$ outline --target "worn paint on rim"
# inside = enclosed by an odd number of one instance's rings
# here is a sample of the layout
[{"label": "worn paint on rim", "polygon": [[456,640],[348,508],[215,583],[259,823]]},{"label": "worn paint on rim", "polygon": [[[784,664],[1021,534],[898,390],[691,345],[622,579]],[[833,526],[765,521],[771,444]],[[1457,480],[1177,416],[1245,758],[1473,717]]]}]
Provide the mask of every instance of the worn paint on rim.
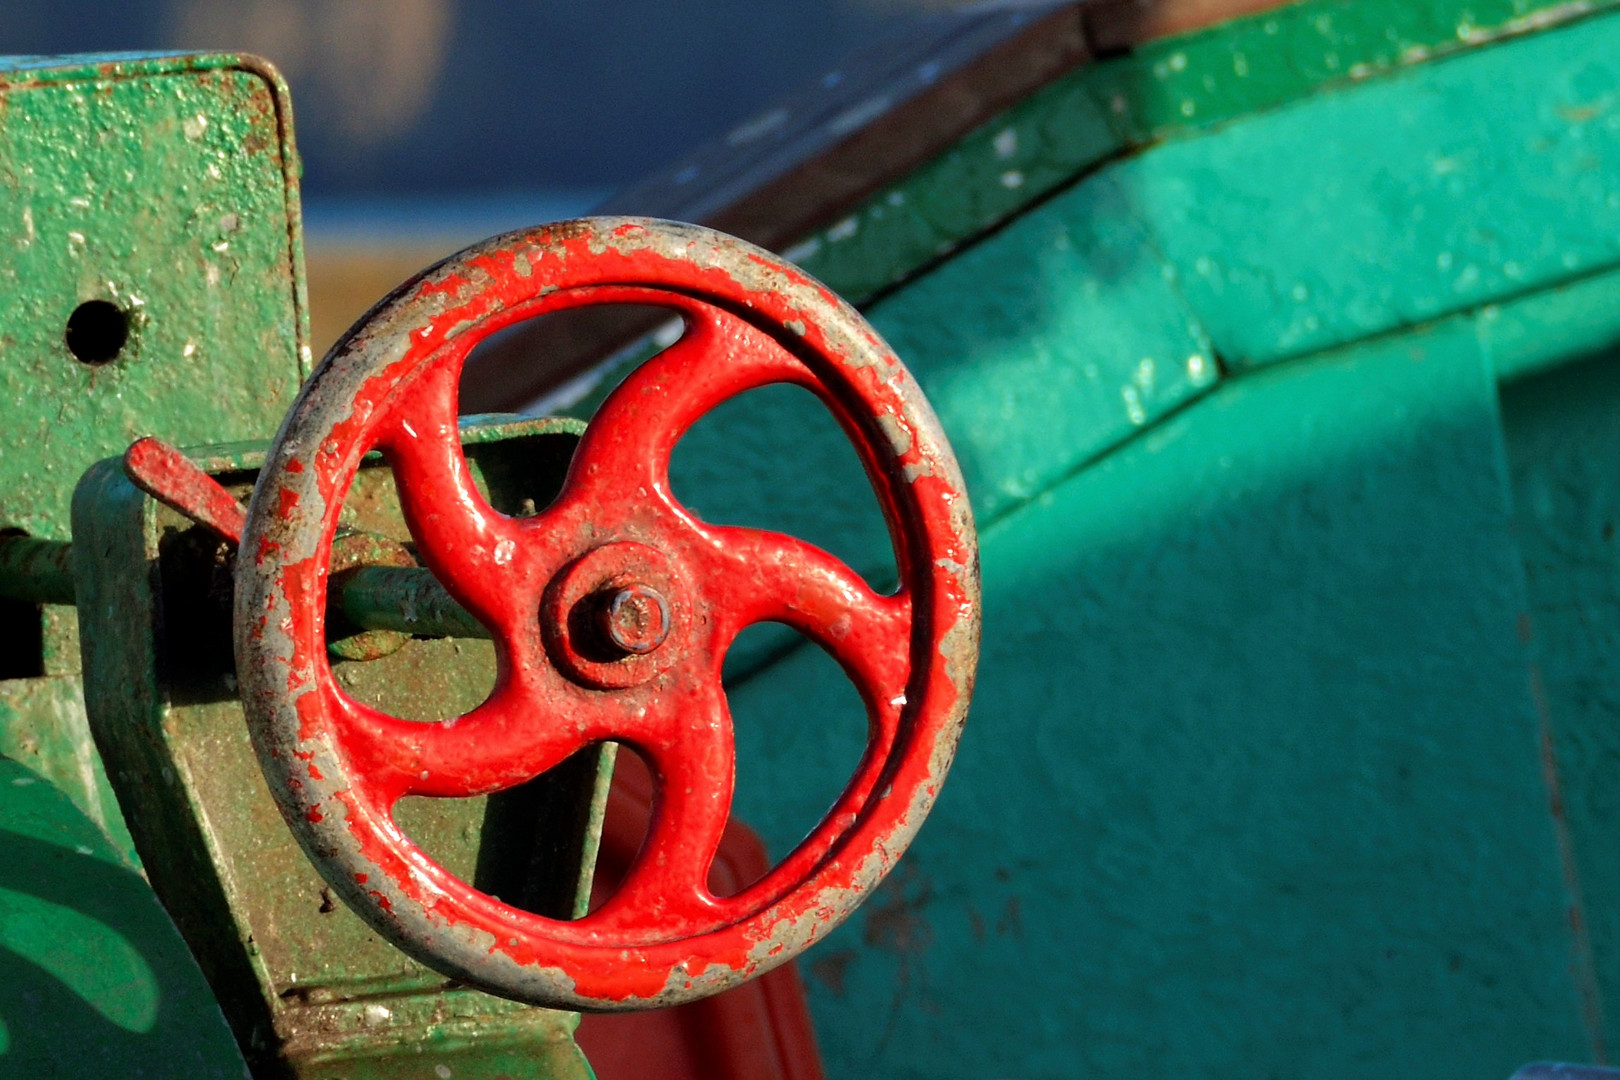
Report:
[{"label": "worn paint on rim", "polygon": [[[720,991],[788,960],[841,922],[895,864],[933,804],[955,751],[971,693],[979,630],[978,546],[959,468],[916,382],[863,318],[818,283],[770,254],[707,229],[642,219],[603,217],[499,236],[442,262],[385,298],[323,360],[284,423],[254,492],[238,568],[235,629],[238,671],[254,746],[282,812],[324,878],[378,931],[425,964],[497,994],[552,1006],[613,1010],[668,1005]],[[634,746],[659,774],[659,797],[649,838],[620,891],[599,910],[569,923],[511,908],[446,872],[396,826],[391,809],[403,795],[469,796],[521,784],[584,746],[610,739]],[[419,554],[463,606],[492,630],[500,665],[495,690],[477,710],[435,725],[400,721],[349,700],[333,678],[324,641],[327,573],[342,497],[368,450],[388,458]],[[569,307],[612,302],[666,306],[686,322],[682,339],[633,374],[604,404],[582,438],[561,495],[534,518],[505,518],[479,497],[456,439],[456,390],[463,360],[477,341],[524,318]],[[730,807],[734,748],[720,675],[726,648],[744,626],[765,619],[786,622],[826,647],[855,682],[869,710],[869,744],[855,775],[820,825],[766,877],[731,898],[710,895],[704,882]],[[814,391],[849,434],[877,491],[895,545],[901,588],[884,597],[827,553],[781,534],[702,523],[668,492],[667,461],[676,441],[701,414],[742,391],[781,381]],[[656,571],[679,627],[635,680],[583,680],[566,636],[544,628],[547,587],[583,560],[603,563],[604,586]],[[657,550],[658,559],[636,563],[637,546]]]}]

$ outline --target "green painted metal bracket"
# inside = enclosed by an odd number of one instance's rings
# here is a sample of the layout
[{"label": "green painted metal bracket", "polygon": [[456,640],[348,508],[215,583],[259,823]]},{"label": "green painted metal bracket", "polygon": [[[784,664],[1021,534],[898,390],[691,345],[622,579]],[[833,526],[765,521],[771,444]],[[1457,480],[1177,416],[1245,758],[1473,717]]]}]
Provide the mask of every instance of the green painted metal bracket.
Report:
[{"label": "green painted metal bracket", "polygon": [[[577,1016],[522,1006],[454,985],[395,950],[334,899],[284,827],[253,756],[235,691],[229,629],[229,546],[133,487],[115,458],[87,471],[74,502],[75,578],[83,625],[85,698],[96,738],[152,884],[192,947],[254,1070],[313,1078],[442,1077],[446,1068],[459,1078],[590,1076],[571,1038]],[[399,823],[449,868],[487,890],[564,914],[574,911],[594,853],[605,773],[593,755],[501,796],[471,800],[406,800]],[[433,720],[474,707],[494,682],[494,653],[487,641],[418,639],[374,659],[335,662],[338,678],[356,697],[410,719]],[[559,485],[580,426],[572,421],[517,420],[464,427],[469,458],[492,505],[516,513],[527,498],[544,505]],[[407,543],[388,470],[380,460],[363,469],[347,499],[351,529]],[[238,496],[247,493],[263,450],[236,447],[195,452],[193,457]]]},{"label": "green painted metal bracket", "polygon": [[[127,56],[0,58],[0,283],[9,300],[0,328],[0,534],[21,531],[46,540],[67,540],[70,496],[82,470],[146,433],[188,443],[263,436],[277,425],[308,366],[296,158],[286,86],[265,62],[238,55]],[[133,863],[134,851],[92,745],[81,702],[77,613],[69,606],[0,603],[0,749],[56,782]],[[108,353],[69,346],[67,326],[84,304],[122,344]]]}]

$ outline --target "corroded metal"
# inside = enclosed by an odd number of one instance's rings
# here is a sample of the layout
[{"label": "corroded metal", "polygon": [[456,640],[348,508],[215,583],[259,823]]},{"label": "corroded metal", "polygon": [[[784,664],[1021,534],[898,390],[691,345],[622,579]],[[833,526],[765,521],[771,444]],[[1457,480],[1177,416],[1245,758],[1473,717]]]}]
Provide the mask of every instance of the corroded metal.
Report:
[{"label": "corroded metal", "polygon": [[[851,307],[771,255],[704,229],[639,219],[595,219],[505,235],[451,258],[396,292],[326,358],[300,396],[256,486],[237,574],[237,671],[259,759],[285,818],[328,883],[371,925],[412,955],[454,977],[521,1000],[604,1009],[656,1006],[701,997],[785,962],[844,919],[885,875],[915,834],[945,778],[967,710],[978,640],[977,544],[959,471],[931,411],[906,370]],[[619,890],[602,908],[570,923],[518,910],[468,884],[424,853],[392,823],[403,796],[471,796],[519,785],[583,749],[608,740],[632,744],[658,772],[659,802],[647,843]],[[546,311],[611,302],[662,305],[685,320],[685,337],[626,381],[587,428],[560,496],[539,515],[517,519],[495,511],[476,489],[454,436],[457,381],[467,352],[490,333]],[[728,813],[732,780],[731,726],[719,680],[724,653],[741,628],[764,619],[785,622],[816,640],[842,663],[868,703],[868,753],[830,813],[779,866],[734,897],[712,896],[704,881]],[[419,556],[493,635],[501,674],[482,706],[437,724],[410,723],[355,701],[334,679],[324,648],[327,554],[351,478],[372,449],[389,461]],[[702,414],[741,391],[782,381],[812,390],[845,428],[867,468],[894,537],[901,589],[882,597],[833,557],[788,536],[701,523],[669,494],[666,465],[675,442]],[[671,607],[668,640],[646,655],[591,656],[572,633],[575,600],[635,582],[655,585]],[[617,662],[633,679],[605,674]]]}]

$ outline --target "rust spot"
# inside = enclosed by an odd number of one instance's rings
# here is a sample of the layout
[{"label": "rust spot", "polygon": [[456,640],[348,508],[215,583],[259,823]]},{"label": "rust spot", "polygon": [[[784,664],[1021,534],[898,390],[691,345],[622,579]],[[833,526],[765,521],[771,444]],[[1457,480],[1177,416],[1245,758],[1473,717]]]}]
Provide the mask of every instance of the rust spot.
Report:
[{"label": "rust spot", "polygon": [[1003,913],[998,920],[996,928],[998,935],[1003,936],[1010,935],[1014,937],[1022,938],[1024,930],[1021,917],[1021,903],[1018,897],[1009,897],[1004,907]]},{"label": "rust spot", "polygon": [[825,985],[834,996],[841,997],[846,994],[846,979],[849,966],[856,956],[853,950],[841,950],[820,957],[809,965],[809,970],[814,977]]},{"label": "rust spot", "polygon": [[932,927],[921,915],[932,897],[932,883],[921,882],[914,891],[909,888],[918,878],[914,868],[904,863],[902,871],[888,879],[876,890],[863,931],[863,939],[868,945],[898,954],[921,953],[932,941]]}]

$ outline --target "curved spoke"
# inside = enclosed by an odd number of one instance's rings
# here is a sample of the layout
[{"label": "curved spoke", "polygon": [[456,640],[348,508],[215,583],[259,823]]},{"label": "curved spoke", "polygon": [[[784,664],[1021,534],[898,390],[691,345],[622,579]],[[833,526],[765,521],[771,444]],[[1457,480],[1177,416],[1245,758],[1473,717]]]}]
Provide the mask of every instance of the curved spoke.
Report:
[{"label": "curved spoke", "polygon": [[815,379],[803,363],[763,332],[727,312],[705,307],[684,311],[685,331],[678,341],[631,373],[601,405],[575,452],[564,492],[586,499],[642,497],[666,490],[669,459],[675,445],[697,419],[720,403],[749,389],[780,381],[808,383]]},{"label": "curved spoke", "polygon": [[502,790],[536,777],[586,746],[603,739],[601,716],[585,702],[538,698],[531,690],[506,684],[471,713],[447,721],[426,723],[402,720],[360,703],[335,688],[329,698],[351,772],[394,799],[405,795],[468,797]]},{"label": "curved spoke", "polygon": [[762,621],[780,621],[812,638],[840,662],[868,699],[886,701],[903,694],[910,673],[911,605],[909,593],[881,596],[842,561],[814,545],[783,534],[753,528],[703,525],[702,530],[711,540],[717,563],[710,572],[713,605],[725,621],[720,638],[726,644],[745,626]]},{"label": "curved spoke", "polygon": [[715,607],[728,621],[719,630],[721,641],[728,642],[745,626],[758,621],[777,621],[790,626],[814,640],[839,662],[856,687],[868,711],[868,742],[856,771],[823,821],[830,827],[816,829],[772,871],[732,901],[748,909],[788,891],[805,878],[839,841],[873,796],[899,736],[911,671],[912,605],[909,593],[881,596],[843,562],[816,546],[786,535],[751,528],[703,526],[712,540],[717,562],[709,579],[717,591]]},{"label": "curved spoke", "polygon": [[722,904],[707,890],[708,875],[729,818],[734,784],[735,752],[730,713],[717,677],[682,678],[653,698],[632,745],[647,757],[658,778],[653,815],[647,838],[620,887],[603,907],[586,918],[590,930],[655,929],[675,937],[713,921]]},{"label": "curved spoke", "polygon": [[479,492],[459,442],[454,392],[460,365],[441,361],[425,372],[391,404],[392,419],[378,440],[392,467],[401,509],[421,557],[454,597],[476,617],[495,628],[511,628],[530,615],[525,602],[530,591],[515,587],[527,566],[526,548],[537,542],[537,532],[495,511]]}]

